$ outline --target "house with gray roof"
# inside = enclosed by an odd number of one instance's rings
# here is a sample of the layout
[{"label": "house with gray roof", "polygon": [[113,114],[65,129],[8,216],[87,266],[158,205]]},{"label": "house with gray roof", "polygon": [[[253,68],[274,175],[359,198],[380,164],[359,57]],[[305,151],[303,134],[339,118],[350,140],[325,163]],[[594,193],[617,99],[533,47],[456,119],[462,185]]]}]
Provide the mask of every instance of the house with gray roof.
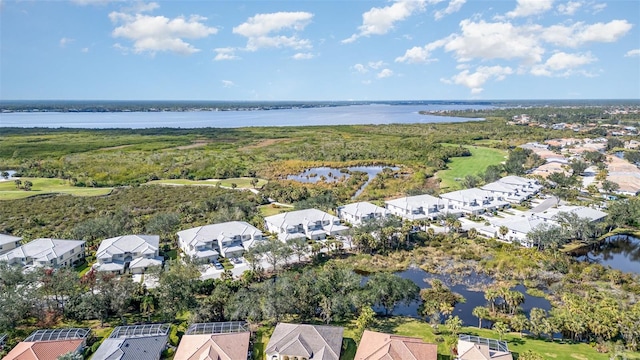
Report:
[{"label": "house with gray roof", "polygon": [[85,241],[75,240],[66,240],[46,238],[40,238],[27,243],[0,256],[0,261],[4,261],[8,263],[22,266],[26,268],[37,267],[48,267],[55,268],[65,266],[71,266],[85,258]]},{"label": "house with gray roof", "polygon": [[343,336],[343,328],[334,326],[280,323],[276,327],[269,341],[265,350],[268,360],[298,359],[319,360],[339,360],[341,351]]},{"label": "house with gray roof", "polygon": [[532,213],[532,216],[546,221],[556,221],[558,214],[565,212],[577,215],[580,218],[586,218],[593,222],[599,222],[603,220],[608,214],[604,212],[590,207],[584,206],[578,206],[562,205],[557,207],[549,209],[543,212],[536,213]]},{"label": "house with gray roof", "polygon": [[108,338],[104,340],[92,357],[92,360],[159,360],[163,351],[166,347],[169,334],[170,324],[148,324],[146,325],[120,326],[115,328]]},{"label": "house with gray roof", "polygon": [[356,226],[360,225],[367,222],[380,220],[385,218],[390,214],[388,210],[382,207],[373,204],[369,202],[357,202],[338,207],[337,210],[338,217],[344,221]]},{"label": "house with gray roof", "polygon": [[1,255],[10,251],[20,246],[20,245],[22,238],[5,234],[0,234],[0,255]]},{"label": "house with gray roof", "polygon": [[233,221],[229,222],[207,225],[184,230],[177,233],[179,240],[179,245],[184,255],[191,257],[200,262],[213,262],[217,260],[219,256],[230,258],[242,256],[245,251],[263,240],[262,232],[260,230],[248,223],[243,221]]},{"label": "house with gray roof", "polygon": [[148,267],[157,266],[162,266],[164,258],[159,255],[159,235],[125,235],[108,239],[102,241],[96,253],[97,263],[94,268],[99,271],[103,271],[112,272],[120,274],[129,271],[132,273],[144,273]]},{"label": "house with gray roof", "polygon": [[453,203],[445,199],[432,196],[427,194],[412,196],[385,201],[386,208],[393,214],[407,220],[435,219],[442,216],[451,215],[458,217],[462,215],[462,211],[453,206]]},{"label": "house with gray roof", "polygon": [[509,207],[509,202],[491,193],[491,192],[475,188],[470,188],[451,192],[439,195],[441,198],[447,200],[452,204],[454,208],[461,210],[464,213],[478,215],[487,212],[491,212]]},{"label": "house with gray roof", "polygon": [[344,233],[350,228],[342,225],[339,218],[322,211],[315,209],[306,209],[295,211],[287,212],[276,215],[265,217],[265,226],[267,230],[276,234],[281,241],[286,242],[295,238],[307,238],[313,240],[322,240],[329,236],[339,235]]}]

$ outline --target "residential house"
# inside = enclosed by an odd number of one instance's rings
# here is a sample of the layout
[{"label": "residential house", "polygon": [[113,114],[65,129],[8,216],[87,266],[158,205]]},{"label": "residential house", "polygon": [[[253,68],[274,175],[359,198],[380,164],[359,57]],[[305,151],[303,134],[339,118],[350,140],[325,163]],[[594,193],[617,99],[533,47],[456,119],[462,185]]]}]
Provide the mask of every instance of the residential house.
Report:
[{"label": "residential house", "polygon": [[557,222],[557,215],[561,213],[569,213],[577,215],[580,218],[588,218],[592,222],[599,222],[603,220],[607,215],[607,213],[590,207],[584,206],[576,206],[562,205],[557,207],[548,209],[545,212],[531,213],[531,216],[534,218],[540,219],[546,222]]},{"label": "residential house", "polygon": [[436,344],[425,343],[422,339],[418,338],[401,336],[365,330],[363,334],[355,356],[354,360],[438,360]]},{"label": "residential house", "polygon": [[447,193],[439,195],[441,198],[447,200],[456,208],[467,214],[477,215],[482,213],[495,211],[509,207],[509,203],[501,197],[495,195],[488,191],[475,188],[471,188]]},{"label": "residential house", "polygon": [[204,359],[227,360],[245,360],[248,358],[251,334],[248,330],[247,322],[233,322],[203,323],[192,324],[182,338],[173,358],[175,360],[200,360]]},{"label": "residential house", "polygon": [[148,324],[146,325],[122,326],[116,327],[107,339],[104,340],[92,357],[92,360],[159,360],[166,347],[170,328],[170,324]]},{"label": "residential house", "polygon": [[531,198],[541,190],[542,186],[535,180],[517,176],[508,176],[482,186],[481,189],[489,192],[497,197],[512,203],[520,203]]},{"label": "residential house", "polygon": [[339,218],[322,211],[315,209],[307,209],[305,210],[293,211],[271,216],[265,218],[265,226],[268,231],[276,234],[280,240],[286,242],[295,238],[306,238],[314,240],[322,240],[329,236],[339,235],[344,233],[350,228],[342,225]]},{"label": "residential house", "polygon": [[22,238],[4,234],[0,234],[0,255],[1,255],[10,251],[20,246],[20,241],[21,243]]},{"label": "residential house", "polygon": [[281,360],[299,358],[297,359],[318,360],[339,360],[341,351],[343,336],[343,328],[333,326],[298,324],[278,323],[269,341],[265,350],[267,360]]},{"label": "residential house", "polygon": [[65,266],[71,266],[85,258],[85,241],[75,240],[65,240],[45,238],[40,238],[27,243],[0,256],[0,261],[5,261],[9,263],[23,266],[28,268],[33,267],[51,267],[53,268]]},{"label": "residential house", "polygon": [[338,207],[337,210],[338,217],[342,220],[355,226],[357,226],[370,221],[380,220],[386,218],[389,214],[388,210],[368,202],[357,202]]},{"label": "residential house", "polygon": [[144,273],[147,267],[156,266],[162,266],[164,258],[159,255],[159,235],[126,235],[107,239],[102,241],[96,253],[97,263],[94,267],[99,271],[106,271],[120,274],[128,270],[134,273]]},{"label": "residential house", "polygon": [[405,197],[392,200],[386,201],[386,208],[393,214],[407,220],[433,219],[450,214],[459,217],[463,212],[456,208],[447,200],[432,196],[427,194]]},{"label": "residential house", "polygon": [[[522,217],[514,217],[516,216],[503,219],[491,219],[491,225],[478,228],[478,233],[481,235],[486,237],[500,239],[504,241],[512,243],[515,242],[526,247],[531,247],[535,245],[528,241],[527,234],[538,227],[545,222],[545,220],[526,216]],[[500,228],[504,226],[508,230],[506,235],[502,235],[500,232]]]},{"label": "residential house", "polygon": [[177,233],[179,240],[179,245],[184,255],[194,258],[200,262],[213,262],[217,260],[219,256],[230,258],[242,256],[245,251],[263,239],[261,231],[248,223],[243,221],[233,221],[223,223],[213,224],[202,226],[181,231]]},{"label": "residential house", "polygon": [[509,350],[506,342],[498,340],[463,334],[462,333],[459,337],[456,350],[457,355],[456,360],[513,360],[513,356]]},{"label": "residential house", "polygon": [[60,356],[71,353],[81,354],[86,344],[86,339],[90,333],[90,329],[68,328],[64,329],[55,329],[37,330],[24,340],[16,345],[2,360],[57,360]]}]

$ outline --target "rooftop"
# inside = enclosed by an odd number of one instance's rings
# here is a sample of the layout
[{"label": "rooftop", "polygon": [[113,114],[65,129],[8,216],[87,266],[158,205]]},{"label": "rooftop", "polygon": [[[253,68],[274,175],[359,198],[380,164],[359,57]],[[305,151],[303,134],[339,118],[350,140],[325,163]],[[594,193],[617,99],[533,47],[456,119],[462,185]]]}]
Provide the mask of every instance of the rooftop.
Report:
[{"label": "rooftop", "polygon": [[89,335],[90,331],[89,329],[81,328],[65,328],[63,329],[43,329],[34,331],[31,335],[24,340],[24,342],[52,341],[64,340],[83,339]]},{"label": "rooftop", "polygon": [[228,322],[197,323],[191,324],[185,333],[186,335],[209,334],[232,333],[248,331],[248,324],[243,321],[232,321]]}]

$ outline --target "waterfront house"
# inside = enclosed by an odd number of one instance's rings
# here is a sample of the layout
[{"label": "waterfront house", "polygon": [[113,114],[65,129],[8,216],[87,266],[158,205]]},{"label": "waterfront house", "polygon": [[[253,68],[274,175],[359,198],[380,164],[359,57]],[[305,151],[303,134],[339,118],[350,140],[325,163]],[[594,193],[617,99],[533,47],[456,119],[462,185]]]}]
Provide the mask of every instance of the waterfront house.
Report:
[{"label": "waterfront house", "polygon": [[457,360],[513,360],[513,356],[509,350],[506,342],[498,340],[463,334],[462,333],[459,337],[456,349],[457,356],[456,357]]}]

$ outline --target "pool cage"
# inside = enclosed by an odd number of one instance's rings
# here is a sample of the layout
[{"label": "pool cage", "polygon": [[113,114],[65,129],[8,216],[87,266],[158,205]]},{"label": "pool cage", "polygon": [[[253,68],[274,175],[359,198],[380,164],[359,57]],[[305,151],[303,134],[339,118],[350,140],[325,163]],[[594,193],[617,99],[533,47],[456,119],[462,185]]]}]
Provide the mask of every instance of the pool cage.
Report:
[{"label": "pool cage", "polygon": [[142,325],[119,326],[114,329],[109,338],[113,339],[122,338],[140,337],[159,336],[165,336],[169,334],[170,328],[170,324],[146,324]]},{"label": "pool cage", "polygon": [[188,335],[210,334],[231,333],[235,333],[249,331],[249,328],[247,322],[241,321],[232,321],[228,322],[199,323],[197,323],[190,325],[185,334]]},{"label": "pool cage", "polygon": [[43,329],[34,331],[31,335],[24,340],[26,342],[52,341],[67,340],[83,339],[87,338],[90,332],[90,329],[80,328],[67,328],[65,329]]}]

